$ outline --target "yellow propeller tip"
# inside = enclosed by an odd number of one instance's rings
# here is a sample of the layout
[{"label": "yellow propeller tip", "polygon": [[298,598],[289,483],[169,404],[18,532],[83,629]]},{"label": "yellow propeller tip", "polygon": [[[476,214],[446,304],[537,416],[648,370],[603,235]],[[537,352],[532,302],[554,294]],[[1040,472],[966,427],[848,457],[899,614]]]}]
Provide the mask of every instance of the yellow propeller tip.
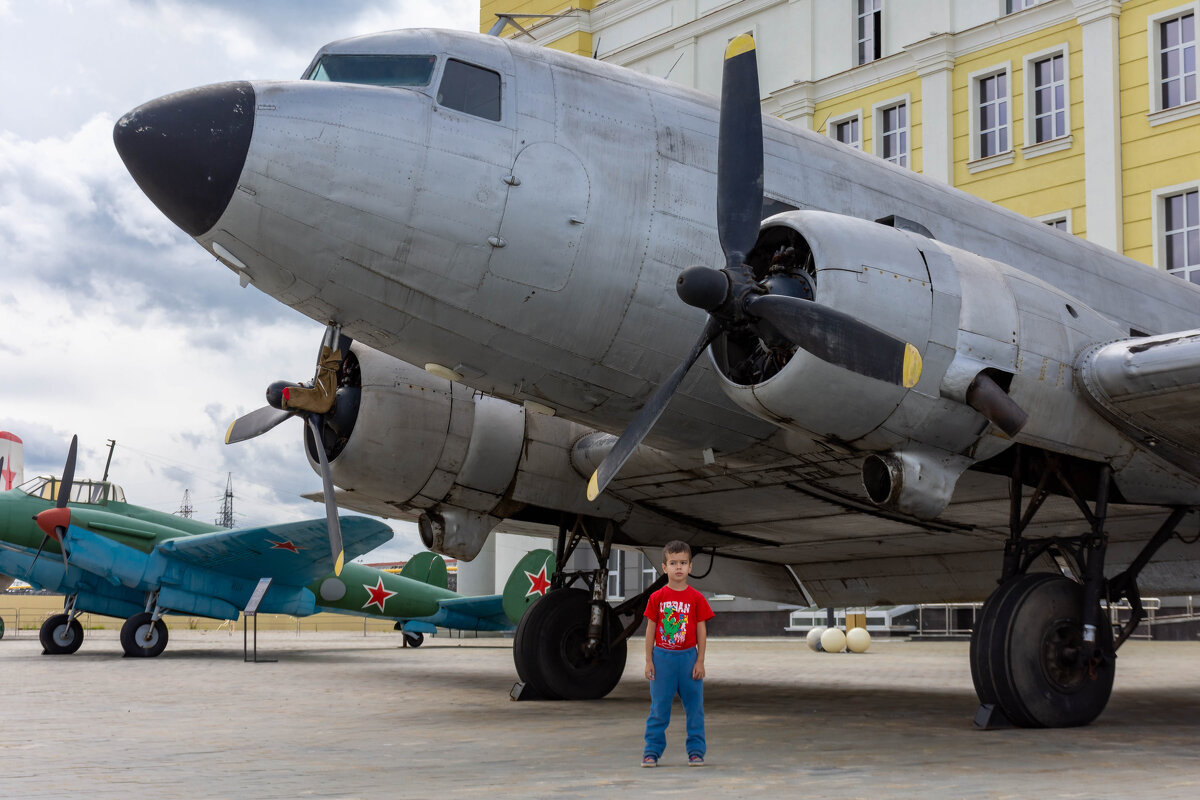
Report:
[{"label": "yellow propeller tip", "polygon": [[587,498],[589,502],[594,501],[600,493],[598,485],[598,471],[594,471],[589,481],[587,489]]},{"label": "yellow propeller tip", "polygon": [[910,343],[906,343],[905,348],[903,362],[903,372],[902,383],[905,388],[912,388],[919,380],[921,376],[923,366],[923,362],[920,354],[916,347]]},{"label": "yellow propeller tip", "polygon": [[344,550],[339,552],[334,567],[335,576],[340,576],[344,566]]},{"label": "yellow propeller tip", "polygon": [[233,429],[236,424],[236,420],[231,423],[227,430],[225,437],[225,444],[229,444]]},{"label": "yellow propeller tip", "polygon": [[725,61],[734,57],[755,49],[754,38],[749,34],[741,34],[733,39],[727,46],[725,53]]}]

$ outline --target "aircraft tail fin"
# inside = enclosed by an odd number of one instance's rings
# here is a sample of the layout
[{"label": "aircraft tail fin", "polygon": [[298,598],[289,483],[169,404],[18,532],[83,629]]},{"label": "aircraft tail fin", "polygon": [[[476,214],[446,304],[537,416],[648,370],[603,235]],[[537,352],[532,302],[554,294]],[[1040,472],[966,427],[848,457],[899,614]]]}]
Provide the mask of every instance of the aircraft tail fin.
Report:
[{"label": "aircraft tail fin", "polygon": [[529,552],[518,563],[507,580],[502,597],[503,606],[505,613],[513,624],[517,624],[530,604],[544,595],[549,588],[551,578],[555,570],[555,556],[550,550],[538,549]]},{"label": "aircraft tail fin", "polygon": [[416,554],[409,559],[399,574],[404,577],[444,589],[448,587],[447,571],[444,559],[433,552],[425,551]]},{"label": "aircraft tail fin", "polygon": [[23,442],[18,436],[7,431],[0,431],[0,491],[7,491],[24,482],[23,471]]}]

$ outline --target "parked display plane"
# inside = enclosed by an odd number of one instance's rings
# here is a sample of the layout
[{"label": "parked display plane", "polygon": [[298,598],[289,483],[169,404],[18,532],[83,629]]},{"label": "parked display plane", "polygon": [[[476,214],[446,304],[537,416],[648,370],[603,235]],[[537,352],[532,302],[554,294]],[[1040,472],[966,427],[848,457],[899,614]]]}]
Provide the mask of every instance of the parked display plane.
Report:
[{"label": "parked display plane", "polygon": [[729,46],[721,101],[641,73],[496,37],[414,29],[349,39],[321,48],[302,80],[228,82],[169,95],[132,110],[115,125],[115,144],[133,177],[161,211],[246,282],[356,339],[355,347],[331,348],[312,388],[295,385],[298,407],[275,389],[270,407],[230,431],[245,439],[314,401],[322,447],[305,431],[309,461],[329,460],[344,505],[378,514],[415,516],[430,547],[469,560],[494,528],[559,531],[558,564],[582,541],[591,544],[603,566],[582,576],[593,591],[569,587],[566,572],[522,620],[513,648],[521,678],[550,697],[601,697],[620,679],[628,635],[640,621],[639,597],[613,612],[603,601],[611,545],[655,546],[679,537],[696,547],[700,587],[806,605],[836,606],[988,599],[972,642],[971,667],[983,708],[1026,726],[1073,726],[1094,720],[1109,699],[1117,649],[1134,623],[1113,634],[1099,600],[1128,599],[1140,618],[1140,595],[1200,591],[1200,552],[1175,536],[1199,503],[1200,288],[789,123],[761,115],[753,41],[741,36]]},{"label": "parked display plane", "polygon": [[[52,615],[41,625],[40,638],[45,654],[73,654],[83,642],[83,629],[77,618],[83,612],[127,618],[119,637],[126,656],[157,657],[167,645],[168,631],[161,618],[166,613],[236,620],[262,577],[272,579],[257,611],[304,616],[325,611],[394,620],[409,645],[417,646],[438,627],[463,630],[512,631],[527,605],[545,593],[544,574],[554,572],[554,554],[536,549],[522,558],[510,577],[503,596],[464,597],[448,589],[445,562],[433,553],[417,553],[398,575],[362,564],[348,563],[334,575],[326,519],[231,530],[127,503],[120,487],[107,481],[74,480],[75,441],[61,479],[41,476],[0,495],[0,573],[66,596],[64,613]],[[348,551],[352,558],[389,540],[393,532],[382,522],[348,515],[340,519]]]}]

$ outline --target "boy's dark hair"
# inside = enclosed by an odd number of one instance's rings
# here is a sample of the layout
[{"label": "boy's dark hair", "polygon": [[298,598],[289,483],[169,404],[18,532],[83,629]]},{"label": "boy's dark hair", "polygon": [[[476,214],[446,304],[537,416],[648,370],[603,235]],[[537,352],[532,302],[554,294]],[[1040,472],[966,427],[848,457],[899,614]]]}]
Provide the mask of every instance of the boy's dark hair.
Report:
[{"label": "boy's dark hair", "polygon": [[665,565],[670,554],[674,554],[685,553],[690,561],[692,553],[689,543],[679,540],[672,540],[663,546],[663,553],[662,560]]}]

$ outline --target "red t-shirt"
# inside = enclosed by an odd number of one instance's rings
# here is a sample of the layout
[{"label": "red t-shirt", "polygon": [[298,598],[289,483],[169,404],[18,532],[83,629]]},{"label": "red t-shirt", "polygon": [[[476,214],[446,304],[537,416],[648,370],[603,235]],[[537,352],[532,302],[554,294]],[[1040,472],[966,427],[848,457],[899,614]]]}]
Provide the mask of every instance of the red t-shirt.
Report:
[{"label": "red t-shirt", "polygon": [[690,585],[679,591],[664,586],[650,596],[644,615],[654,624],[656,629],[655,646],[669,650],[684,650],[698,645],[696,630],[699,623],[712,618],[714,614],[703,595]]}]

